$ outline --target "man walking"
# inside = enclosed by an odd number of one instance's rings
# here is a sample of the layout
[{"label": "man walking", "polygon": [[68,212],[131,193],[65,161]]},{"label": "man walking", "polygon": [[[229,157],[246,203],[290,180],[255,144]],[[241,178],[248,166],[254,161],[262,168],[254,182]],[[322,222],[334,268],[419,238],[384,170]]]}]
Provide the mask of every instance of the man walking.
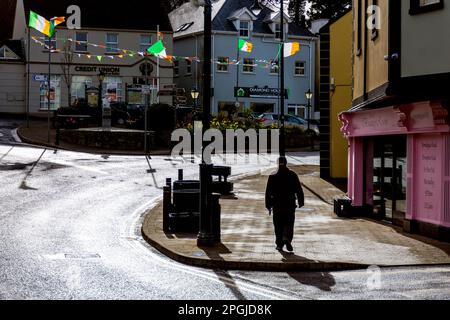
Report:
[{"label": "man walking", "polygon": [[277,173],[269,177],[266,192],[266,207],[269,211],[269,215],[273,213],[273,219],[276,237],[276,249],[281,252],[286,244],[286,249],[290,252],[294,252],[292,245],[294,234],[295,212],[297,207],[296,200],[298,201],[298,208],[304,207],[304,193],[299,179],[297,174],[287,168],[287,159],[284,157],[280,157],[278,161],[279,168]]}]

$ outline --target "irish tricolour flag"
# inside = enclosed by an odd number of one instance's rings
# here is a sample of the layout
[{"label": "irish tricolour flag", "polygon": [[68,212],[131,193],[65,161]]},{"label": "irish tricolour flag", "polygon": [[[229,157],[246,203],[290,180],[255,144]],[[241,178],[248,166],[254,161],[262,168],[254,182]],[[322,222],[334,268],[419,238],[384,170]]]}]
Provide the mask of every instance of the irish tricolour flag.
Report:
[{"label": "irish tricolour flag", "polygon": [[147,50],[148,53],[163,59],[167,58],[166,48],[161,40],[159,40],[153,45],[149,48]]},{"label": "irish tricolour flag", "polygon": [[253,48],[253,44],[249,42],[242,39],[239,39],[239,50],[242,51],[246,52],[251,53]]},{"label": "irish tricolour flag", "polygon": [[29,22],[29,27],[33,28],[37,30],[45,35],[49,37],[52,37],[55,27],[65,21],[65,17],[56,17],[50,20],[50,21],[32,11],[30,11]]},{"label": "irish tricolour flag", "polygon": [[300,45],[298,42],[295,42],[291,43],[285,43],[284,46],[284,57],[289,57],[294,55],[298,52],[300,51]]}]

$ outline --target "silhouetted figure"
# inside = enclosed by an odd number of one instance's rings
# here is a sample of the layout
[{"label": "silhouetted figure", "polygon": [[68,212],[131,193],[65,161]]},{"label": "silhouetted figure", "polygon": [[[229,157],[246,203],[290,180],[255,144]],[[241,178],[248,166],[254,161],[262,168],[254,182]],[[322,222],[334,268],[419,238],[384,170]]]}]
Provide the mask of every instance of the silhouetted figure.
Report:
[{"label": "silhouetted figure", "polygon": [[273,220],[275,229],[277,250],[282,251],[285,244],[286,248],[289,252],[293,252],[292,242],[294,235],[295,212],[298,204],[298,208],[304,207],[304,193],[299,179],[296,173],[288,169],[287,164],[287,160],[284,156],[279,159],[279,168],[277,173],[269,177],[266,193],[266,207],[269,211],[269,215],[273,212]]}]

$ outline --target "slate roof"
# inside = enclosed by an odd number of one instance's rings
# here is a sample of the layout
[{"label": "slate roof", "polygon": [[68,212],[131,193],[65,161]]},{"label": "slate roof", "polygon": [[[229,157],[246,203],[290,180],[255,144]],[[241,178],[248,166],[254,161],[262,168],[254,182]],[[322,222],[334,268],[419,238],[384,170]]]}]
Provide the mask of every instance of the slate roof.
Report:
[{"label": "slate roof", "polygon": [[[216,31],[226,31],[235,32],[237,31],[233,24],[228,18],[240,9],[246,7],[250,9],[254,2],[254,0],[220,0],[213,4],[213,10],[212,29]],[[194,25],[188,29],[182,32],[176,32],[174,36],[179,37],[203,31],[203,7],[197,7],[190,2],[183,5],[169,14],[170,19],[174,30],[175,31],[185,23],[194,22]],[[257,20],[253,22],[253,31],[257,33],[274,34],[267,23],[265,21],[268,16],[276,12],[276,8],[263,6],[263,10],[261,14],[257,16]],[[311,37],[315,36],[308,30],[292,23],[289,23],[289,35]]]},{"label": "slate roof", "polygon": [[81,10],[81,18],[82,28],[95,28],[108,29],[131,30],[157,30],[157,25],[159,25],[161,31],[172,31],[171,25],[168,16],[167,5],[166,0],[153,1],[147,0],[126,0],[121,3],[109,0],[59,0],[55,1],[43,0],[24,0],[25,12],[27,21],[30,9],[42,16],[48,19],[57,16],[67,15],[66,10],[71,5],[78,5]]}]

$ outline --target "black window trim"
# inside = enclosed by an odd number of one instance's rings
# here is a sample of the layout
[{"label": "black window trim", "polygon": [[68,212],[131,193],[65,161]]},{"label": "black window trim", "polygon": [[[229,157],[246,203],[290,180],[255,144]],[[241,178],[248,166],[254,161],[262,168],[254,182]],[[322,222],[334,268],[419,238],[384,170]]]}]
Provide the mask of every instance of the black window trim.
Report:
[{"label": "black window trim", "polygon": [[421,6],[420,4],[420,0],[411,0],[410,3],[410,7],[409,14],[411,15],[415,15],[434,11],[438,10],[442,10],[444,7],[444,0],[440,0],[439,3],[429,4],[431,5]]},{"label": "black window trim", "polygon": [[362,0],[358,0],[357,17],[357,41],[356,56],[360,56],[362,53],[362,31],[363,25],[362,18],[363,20],[362,9]]}]

